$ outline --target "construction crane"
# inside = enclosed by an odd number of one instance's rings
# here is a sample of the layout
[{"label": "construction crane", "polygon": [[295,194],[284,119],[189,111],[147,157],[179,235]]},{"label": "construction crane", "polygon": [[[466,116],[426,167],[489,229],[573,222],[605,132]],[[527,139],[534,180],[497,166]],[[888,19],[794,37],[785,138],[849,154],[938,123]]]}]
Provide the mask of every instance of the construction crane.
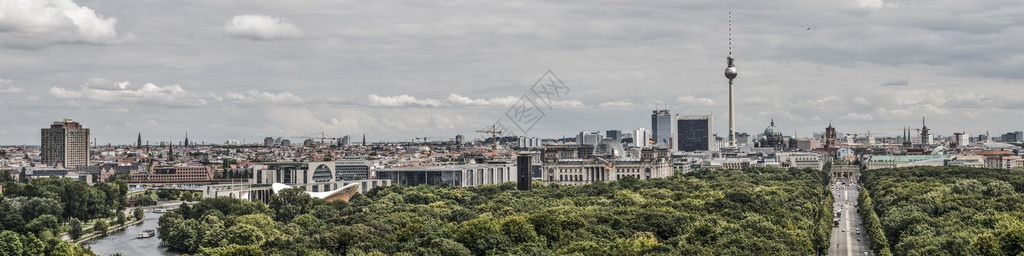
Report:
[{"label": "construction crane", "polygon": [[416,137],[415,140],[422,140],[422,145],[426,145],[427,144],[427,140],[431,138],[438,138],[435,136],[426,136],[424,137]]},{"label": "construction crane", "polygon": [[493,145],[492,150],[496,152],[497,150],[497,144],[496,135],[498,135],[502,133],[502,131],[497,130],[496,124],[492,126],[490,130],[477,130],[474,132],[481,133],[489,133],[492,135],[492,139]]},{"label": "construction crane", "polygon": [[317,134],[313,134],[309,136],[293,136],[289,138],[304,139],[320,139],[320,145],[325,145],[325,140],[336,140],[340,138],[330,137],[325,137],[325,133],[323,132],[322,131],[319,137],[315,136]]},{"label": "construction crane", "polygon": [[318,161],[322,159],[320,156],[326,153],[322,151],[326,144],[325,143],[326,140],[336,140],[341,138],[326,137],[323,131],[318,138],[315,133],[311,135],[307,136],[293,136],[289,138],[302,139],[320,139],[320,145],[316,148],[314,158]]}]

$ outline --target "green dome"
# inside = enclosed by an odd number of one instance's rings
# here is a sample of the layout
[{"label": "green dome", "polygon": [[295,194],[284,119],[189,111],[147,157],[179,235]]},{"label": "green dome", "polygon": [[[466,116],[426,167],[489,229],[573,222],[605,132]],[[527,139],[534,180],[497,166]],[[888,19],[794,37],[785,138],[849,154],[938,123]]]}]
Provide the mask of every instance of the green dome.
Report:
[{"label": "green dome", "polygon": [[770,126],[766,128],[763,134],[766,138],[780,138],[783,136],[781,130],[774,125],[774,120],[772,120]]}]

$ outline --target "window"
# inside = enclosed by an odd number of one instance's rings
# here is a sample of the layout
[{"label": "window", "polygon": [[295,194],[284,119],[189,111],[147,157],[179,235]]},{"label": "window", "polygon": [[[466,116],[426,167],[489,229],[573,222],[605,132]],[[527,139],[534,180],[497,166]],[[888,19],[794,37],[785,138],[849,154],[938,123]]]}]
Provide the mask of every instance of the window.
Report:
[{"label": "window", "polygon": [[329,167],[325,165],[322,164],[316,168],[313,173],[313,182],[326,182],[330,181],[333,177],[332,178],[332,173]]}]

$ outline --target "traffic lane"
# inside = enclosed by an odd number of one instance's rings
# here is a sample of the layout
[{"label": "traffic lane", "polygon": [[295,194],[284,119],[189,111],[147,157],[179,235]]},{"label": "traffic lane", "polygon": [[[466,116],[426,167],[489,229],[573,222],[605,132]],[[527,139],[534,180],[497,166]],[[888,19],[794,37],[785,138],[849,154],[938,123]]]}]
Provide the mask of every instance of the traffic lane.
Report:
[{"label": "traffic lane", "polygon": [[[833,194],[835,201],[834,208],[834,212],[842,212],[841,222],[839,227],[834,227],[831,237],[831,242],[829,251],[829,255],[861,255],[865,252],[869,252],[869,247],[867,243],[866,234],[864,233],[860,217],[855,206],[857,197],[859,194],[859,189],[853,186],[838,186],[833,188]],[[861,233],[857,235],[857,228],[860,228]],[[862,238],[858,242],[856,238]],[[844,228],[846,232],[843,232]]]}]

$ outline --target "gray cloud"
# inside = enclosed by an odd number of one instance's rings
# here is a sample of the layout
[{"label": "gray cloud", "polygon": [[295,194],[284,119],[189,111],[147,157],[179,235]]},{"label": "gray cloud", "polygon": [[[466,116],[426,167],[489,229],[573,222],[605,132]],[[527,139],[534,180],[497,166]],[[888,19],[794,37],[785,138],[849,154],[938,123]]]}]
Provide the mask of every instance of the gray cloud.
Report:
[{"label": "gray cloud", "polygon": [[0,94],[8,94],[21,93],[26,91],[24,89],[19,87],[12,84],[12,80],[0,78]]},{"label": "gray cloud", "polygon": [[905,79],[895,78],[882,83],[882,86],[904,86],[909,85],[909,79]]},{"label": "gray cloud", "polygon": [[[322,131],[341,135],[367,133],[371,140],[405,140],[417,134],[467,134],[500,118],[506,109],[524,94],[545,70],[552,69],[573,91],[560,98],[530,135],[559,136],[585,130],[650,128],[650,109],[669,108],[673,114],[715,114],[717,133],[727,130],[727,82],[721,73],[728,53],[726,14],[733,10],[735,56],[740,74],[736,81],[737,131],[762,131],[772,116],[786,133],[806,134],[823,129],[831,119],[842,130],[868,130],[917,124],[924,115],[937,133],[965,130],[975,133],[1019,126],[1022,102],[1011,97],[1024,77],[1023,27],[1019,21],[1024,3],[1017,1],[864,1],[667,1],[663,0],[611,1],[376,1],[355,3],[340,1],[77,1],[88,22],[106,30],[83,32],[67,24],[51,27],[24,22],[47,16],[40,12],[17,12],[20,18],[0,19],[0,72],[1,77],[15,82],[0,85],[1,96],[0,119],[21,121],[0,128],[0,144],[38,143],[38,128],[63,117],[72,117],[91,127],[115,126],[121,131],[94,130],[101,142],[130,143],[139,129],[164,138],[188,132],[216,143],[231,138],[299,135]],[[265,25],[232,25],[235,15],[255,13],[274,14]],[[878,86],[894,78],[912,78],[915,86]],[[143,84],[118,85],[124,80],[149,82],[161,92],[142,91]],[[10,49],[20,42],[35,50]],[[72,3],[65,0],[35,1],[39,3]],[[237,38],[268,41],[250,44]],[[20,2],[5,1],[4,5],[17,7]],[[114,44],[102,48],[83,44]],[[175,84],[185,93],[173,94]]]}]

